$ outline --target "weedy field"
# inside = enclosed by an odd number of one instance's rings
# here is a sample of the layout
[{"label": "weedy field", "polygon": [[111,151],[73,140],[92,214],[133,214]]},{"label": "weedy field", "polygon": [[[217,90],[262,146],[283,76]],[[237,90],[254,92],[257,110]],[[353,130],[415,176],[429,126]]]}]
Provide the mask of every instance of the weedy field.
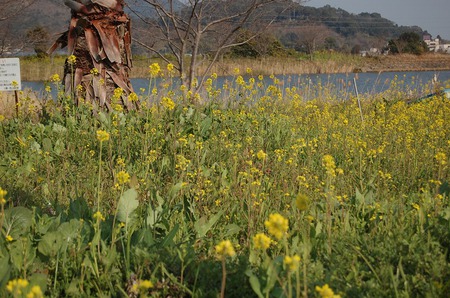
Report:
[{"label": "weedy field", "polygon": [[[314,85],[314,99],[305,100],[306,85],[284,87],[276,77],[252,76],[250,69],[245,78],[236,70],[234,80],[219,86],[214,74],[206,82],[205,91],[195,97],[196,103],[184,100],[185,90],[175,85],[169,75],[159,86],[151,77],[147,88],[129,96],[129,100],[140,100],[140,111],[124,112],[120,104],[113,105],[114,111],[93,116],[88,102],[76,107],[60,92],[57,98],[51,98],[51,88],[62,89],[58,75],[51,76],[45,98],[34,100],[20,93],[18,114],[0,115],[0,132],[0,297],[25,297],[389,297],[445,297],[450,291],[450,208],[449,204],[450,104],[449,99],[438,96],[408,105],[412,91],[429,86],[406,86],[399,77],[384,93],[356,96],[333,91],[333,86]],[[152,76],[161,75],[159,67],[152,67]]]}]

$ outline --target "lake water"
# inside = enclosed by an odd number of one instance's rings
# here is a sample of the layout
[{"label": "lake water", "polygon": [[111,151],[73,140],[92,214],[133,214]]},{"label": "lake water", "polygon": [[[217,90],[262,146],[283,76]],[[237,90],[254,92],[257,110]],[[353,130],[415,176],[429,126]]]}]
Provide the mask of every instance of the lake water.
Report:
[{"label": "lake water", "polygon": [[[378,93],[384,91],[390,87],[393,80],[397,80],[400,90],[414,90],[418,88],[417,93],[423,92],[420,88],[426,89],[430,89],[433,82],[438,82],[444,85],[450,80],[450,71],[421,71],[417,72],[392,72],[370,73],[326,74],[277,75],[277,77],[284,88],[296,86],[301,90],[303,89],[314,90],[319,84],[325,87],[334,89],[337,92],[355,92],[355,86],[354,81],[356,81],[357,90],[360,94],[369,93]],[[22,89],[30,89],[39,94],[44,94],[44,82],[22,82]],[[137,93],[142,88],[147,89],[149,85],[149,79],[130,79],[134,89]],[[221,88],[226,81],[231,82],[236,78],[231,77],[218,77],[215,83],[216,87]],[[264,80],[265,84],[269,85],[274,81],[265,75]],[[175,79],[174,84],[179,84]],[[155,82],[157,86],[160,81]],[[247,81],[249,77],[244,77]],[[53,94],[54,99],[56,94]]]}]

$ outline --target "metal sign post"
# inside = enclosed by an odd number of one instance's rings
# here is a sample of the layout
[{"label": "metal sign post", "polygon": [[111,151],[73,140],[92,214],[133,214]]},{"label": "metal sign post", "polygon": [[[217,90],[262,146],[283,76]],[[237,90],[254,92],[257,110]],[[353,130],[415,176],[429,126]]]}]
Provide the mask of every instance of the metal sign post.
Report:
[{"label": "metal sign post", "polygon": [[19,58],[0,58],[0,91],[15,91],[15,96],[16,116],[18,116],[18,90],[21,90],[20,62]]}]

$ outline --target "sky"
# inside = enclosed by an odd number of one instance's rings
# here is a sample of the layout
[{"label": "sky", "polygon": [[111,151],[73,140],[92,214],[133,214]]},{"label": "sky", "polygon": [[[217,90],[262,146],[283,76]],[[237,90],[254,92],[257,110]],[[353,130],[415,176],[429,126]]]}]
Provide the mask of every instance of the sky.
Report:
[{"label": "sky", "polygon": [[362,12],[375,13],[379,13],[383,17],[394,22],[400,26],[409,26],[416,25],[429,32],[434,38],[438,35],[447,40],[450,40],[450,0],[309,0],[303,3],[305,6],[320,7],[327,5],[345,10],[351,13],[358,14]]}]

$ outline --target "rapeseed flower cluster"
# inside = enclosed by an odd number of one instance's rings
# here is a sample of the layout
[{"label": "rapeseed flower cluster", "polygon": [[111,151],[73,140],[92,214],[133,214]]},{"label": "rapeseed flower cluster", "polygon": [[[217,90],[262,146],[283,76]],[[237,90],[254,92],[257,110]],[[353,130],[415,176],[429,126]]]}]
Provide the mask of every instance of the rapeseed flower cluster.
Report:
[{"label": "rapeseed flower cluster", "polygon": [[298,270],[300,263],[301,258],[297,255],[293,255],[295,256],[285,256],[283,262],[284,265],[287,270],[291,272],[294,272]]},{"label": "rapeseed flower cluster", "polygon": [[154,63],[149,66],[149,72],[151,77],[154,78],[158,76],[158,75],[161,71],[160,65],[158,63]]},{"label": "rapeseed flower cluster", "polygon": [[146,295],[144,294],[148,292],[148,290],[154,287],[154,284],[149,280],[138,280],[132,285],[131,290],[134,294],[137,294]]},{"label": "rapeseed flower cluster", "polygon": [[43,293],[41,289],[38,285],[31,286],[31,289],[29,282],[25,279],[18,278],[18,279],[11,280],[7,283],[6,288],[7,291],[11,293],[14,297],[38,298],[42,298],[44,297]]},{"label": "rapeseed flower cluster", "polygon": [[270,247],[272,240],[268,236],[263,233],[257,233],[253,238],[253,244],[255,249],[260,250],[266,250]]},{"label": "rapeseed flower cluster", "polygon": [[233,257],[237,254],[236,253],[232,244],[231,241],[227,240],[224,240],[219,243],[219,244],[215,246],[215,250],[216,256],[219,260],[223,260],[227,257]]},{"label": "rapeseed flower cluster", "polygon": [[97,130],[96,134],[97,138],[98,141],[103,142],[108,141],[110,137],[110,134],[107,132],[103,130]]},{"label": "rapeseed flower cluster", "polygon": [[6,199],[7,191],[0,187],[0,205],[4,205],[6,203]]},{"label": "rapeseed flower cluster", "polygon": [[320,297],[325,298],[339,298],[342,296],[334,294],[334,291],[327,285],[329,284],[325,284],[325,285],[321,287],[316,285],[315,290],[319,293]]},{"label": "rapeseed flower cluster", "polygon": [[288,219],[285,218],[281,215],[277,213],[269,215],[269,219],[265,221],[265,225],[268,230],[268,233],[275,237],[275,238],[279,240],[283,238],[287,233],[289,226],[289,224]]},{"label": "rapeseed flower cluster", "polygon": [[122,185],[130,181],[130,174],[123,170],[117,173],[117,182],[120,184],[118,185]]}]

